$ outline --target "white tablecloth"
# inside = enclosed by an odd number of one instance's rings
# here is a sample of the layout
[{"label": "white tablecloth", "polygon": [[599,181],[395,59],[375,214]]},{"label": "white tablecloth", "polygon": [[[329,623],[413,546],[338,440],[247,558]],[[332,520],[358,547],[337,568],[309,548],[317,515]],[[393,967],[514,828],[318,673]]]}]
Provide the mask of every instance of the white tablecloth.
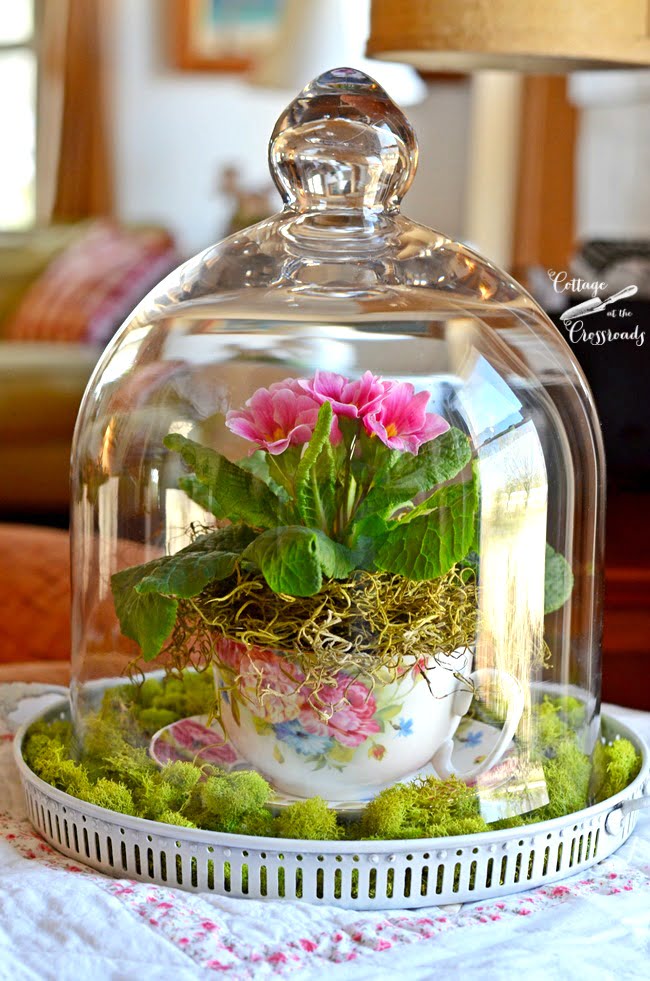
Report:
[{"label": "white tablecloth", "polygon": [[[236,900],[104,877],[55,853],[30,827],[11,753],[12,734],[19,722],[44,704],[46,685],[0,685],[0,979],[29,979],[186,981],[224,974],[236,980],[276,977],[379,980],[393,976],[410,981],[432,978],[524,979],[647,979],[650,975],[650,812],[641,811],[635,834],[615,855],[579,876],[511,897],[451,907],[388,913],[363,913],[291,903]],[[609,707],[610,712],[650,738],[650,714]]]}]

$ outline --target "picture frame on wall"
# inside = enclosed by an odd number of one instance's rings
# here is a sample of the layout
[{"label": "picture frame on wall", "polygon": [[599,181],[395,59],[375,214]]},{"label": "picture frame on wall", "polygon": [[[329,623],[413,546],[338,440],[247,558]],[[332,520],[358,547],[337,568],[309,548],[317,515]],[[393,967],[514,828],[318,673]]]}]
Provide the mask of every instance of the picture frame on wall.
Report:
[{"label": "picture frame on wall", "polygon": [[265,53],[274,40],[282,12],[284,0],[171,0],[172,57],[176,67],[186,71],[243,72],[250,70]]}]

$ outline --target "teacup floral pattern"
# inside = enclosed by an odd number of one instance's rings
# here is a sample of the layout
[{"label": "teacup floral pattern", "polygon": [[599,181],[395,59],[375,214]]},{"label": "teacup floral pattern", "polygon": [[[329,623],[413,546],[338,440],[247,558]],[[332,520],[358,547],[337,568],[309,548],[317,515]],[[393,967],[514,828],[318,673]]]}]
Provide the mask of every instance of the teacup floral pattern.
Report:
[{"label": "teacup floral pattern", "polygon": [[226,739],[191,717],[177,721],[174,725],[174,740],[160,738],[156,740],[156,760],[160,763],[172,762],[180,758],[229,767],[238,761],[236,752]]},{"label": "teacup floral pattern", "polygon": [[381,761],[386,751],[381,738],[389,727],[403,737],[412,735],[413,721],[402,716],[402,702],[378,706],[376,698],[366,684],[344,672],[339,672],[336,685],[325,687],[318,692],[318,707],[314,706],[302,672],[281,655],[267,649],[251,648],[224,638],[219,641],[218,652],[221,663],[231,669],[235,687],[223,692],[223,698],[236,700],[252,714],[259,735],[273,734],[277,741],[273,756],[280,764],[285,762],[283,747],[289,748],[319,769],[327,766],[340,770],[351,760],[362,745],[369,758]]}]

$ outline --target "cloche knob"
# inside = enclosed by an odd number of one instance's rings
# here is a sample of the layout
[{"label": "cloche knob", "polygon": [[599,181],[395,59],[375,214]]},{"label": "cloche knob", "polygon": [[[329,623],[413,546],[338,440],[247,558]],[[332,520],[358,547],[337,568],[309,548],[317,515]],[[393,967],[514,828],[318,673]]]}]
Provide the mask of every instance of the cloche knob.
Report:
[{"label": "cloche knob", "polygon": [[355,209],[394,210],[411,182],[417,165],[417,141],[408,119],[379,84],[367,75],[352,68],[336,68],[322,74],[308,85],[286,109],[277,121],[269,144],[269,163],[272,176],[287,206],[299,211]]}]

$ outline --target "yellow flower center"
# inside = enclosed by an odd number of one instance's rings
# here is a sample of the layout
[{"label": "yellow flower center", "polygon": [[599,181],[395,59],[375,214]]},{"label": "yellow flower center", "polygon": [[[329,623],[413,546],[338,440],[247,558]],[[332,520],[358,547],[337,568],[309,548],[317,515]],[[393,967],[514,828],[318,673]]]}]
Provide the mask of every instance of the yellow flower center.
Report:
[{"label": "yellow flower center", "polygon": [[386,428],[386,433],[387,437],[392,438],[397,436],[397,428],[394,423],[390,423]]},{"label": "yellow flower center", "polygon": [[265,434],[265,440],[270,443],[283,439],[286,435],[281,427],[277,426],[272,434]]}]

